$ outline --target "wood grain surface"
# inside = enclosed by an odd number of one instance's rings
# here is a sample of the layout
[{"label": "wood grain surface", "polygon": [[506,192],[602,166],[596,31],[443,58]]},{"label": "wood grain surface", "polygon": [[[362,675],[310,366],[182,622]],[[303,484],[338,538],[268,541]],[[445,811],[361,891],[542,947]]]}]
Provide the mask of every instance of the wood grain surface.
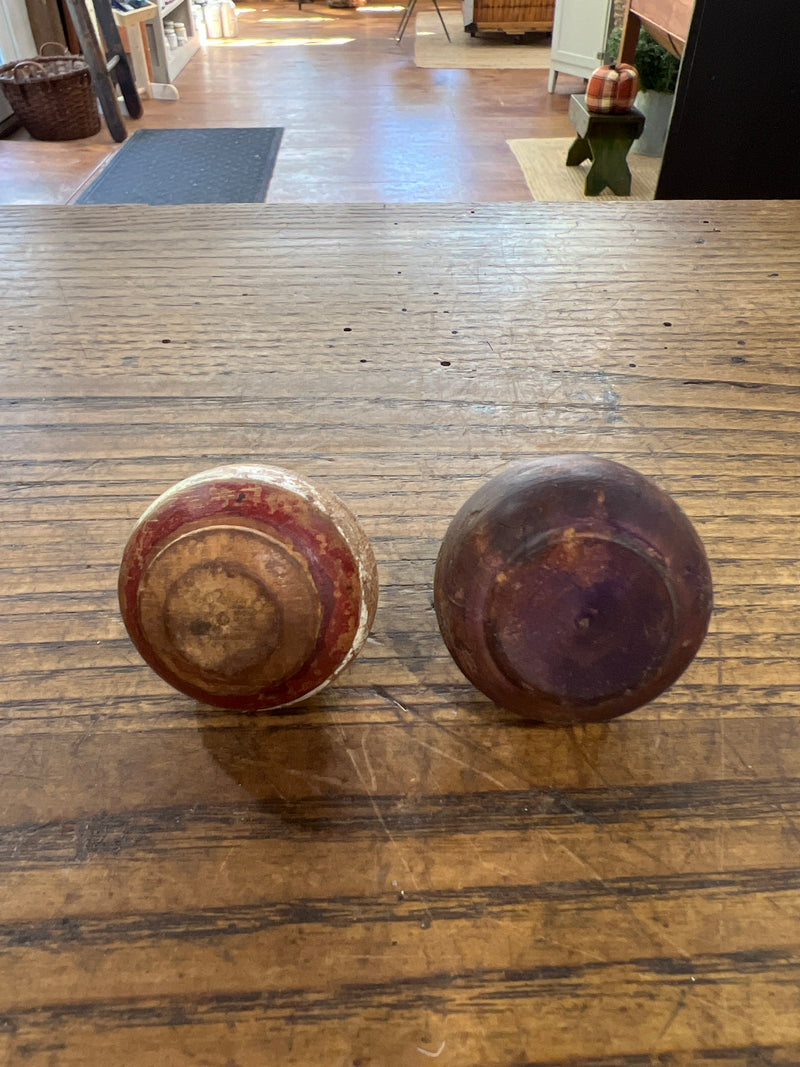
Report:
[{"label": "wood grain surface", "polygon": [[[0,501],[0,1063],[16,1065],[212,1065],[222,1067],[524,1067],[693,1067],[800,1064],[800,724],[798,484],[800,473],[800,208],[794,202],[668,204],[143,208],[5,208],[0,215],[0,323],[2,415]],[[612,723],[567,729],[532,725],[496,708],[461,677],[439,637],[431,600],[434,559],[452,514],[481,483],[516,458],[569,449],[606,456],[642,470],[679,501],[705,542],[714,575],[716,607],[708,637],[692,667],[656,702]],[[375,548],[383,588],[374,630],[357,662],[313,702],[284,713],[245,715],[209,709],[170,689],[137,657],[120,620],[115,589],[122,548],[137,518],[154,497],[189,474],[229,461],[282,465],[340,495],[360,518]]]}]

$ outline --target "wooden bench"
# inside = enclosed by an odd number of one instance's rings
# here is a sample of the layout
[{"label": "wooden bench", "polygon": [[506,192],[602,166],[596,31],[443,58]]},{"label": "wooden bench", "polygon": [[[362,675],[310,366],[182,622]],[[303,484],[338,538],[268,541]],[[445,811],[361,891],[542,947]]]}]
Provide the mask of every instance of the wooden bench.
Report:
[{"label": "wooden bench", "polygon": [[584,95],[571,95],[569,107],[569,117],[578,135],[568,151],[566,166],[576,166],[588,159],[593,161],[586,178],[584,190],[586,196],[597,196],[608,186],[617,196],[630,196],[631,174],[627,162],[627,154],[634,141],[644,130],[645,116],[635,108],[624,114],[596,114],[588,111]]}]

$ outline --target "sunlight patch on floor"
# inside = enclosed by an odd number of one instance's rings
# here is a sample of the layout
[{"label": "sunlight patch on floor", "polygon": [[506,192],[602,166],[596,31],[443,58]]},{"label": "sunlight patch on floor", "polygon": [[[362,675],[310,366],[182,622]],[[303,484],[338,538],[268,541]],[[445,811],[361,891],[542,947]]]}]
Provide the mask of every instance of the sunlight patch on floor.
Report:
[{"label": "sunlight patch on floor", "polygon": [[205,46],[212,47],[232,48],[241,47],[282,47],[342,45],[355,42],[355,38],[349,37],[314,38],[307,37],[291,39],[271,38],[221,39],[209,39]]},{"label": "sunlight patch on floor", "polygon": [[335,20],[329,17],[323,16],[299,16],[297,17],[272,17],[262,18],[257,20],[258,24],[265,23],[283,24],[300,23],[309,23],[334,22]]}]

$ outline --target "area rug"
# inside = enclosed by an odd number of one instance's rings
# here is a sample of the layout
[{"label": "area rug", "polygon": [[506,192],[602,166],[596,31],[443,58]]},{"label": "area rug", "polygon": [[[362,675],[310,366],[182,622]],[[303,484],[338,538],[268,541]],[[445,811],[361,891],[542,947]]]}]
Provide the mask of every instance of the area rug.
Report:
[{"label": "area rug", "polygon": [[584,193],[584,184],[590,165],[588,161],[577,166],[566,166],[567,151],[575,138],[511,140],[507,142],[519,162],[534,201],[644,200],[653,200],[662,159],[629,152],[627,160],[632,177],[630,197],[618,197],[607,188],[599,196],[587,197]]},{"label": "area rug", "polygon": [[465,32],[462,11],[442,11],[452,41],[447,40],[436,12],[424,12],[416,15],[415,63],[417,67],[439,69],[548,69],[550,65],[550,34],[527,34],[520,43],[504,33],[472,37]]},{"label": "area rug", "polygon": [[146,204],[150,205],[232,203],[259,203],[264,201],[282,137],[283,128],[247,128],[167,129],[140,129],[125,141],[98,176],[76,199],[76,204]]}]

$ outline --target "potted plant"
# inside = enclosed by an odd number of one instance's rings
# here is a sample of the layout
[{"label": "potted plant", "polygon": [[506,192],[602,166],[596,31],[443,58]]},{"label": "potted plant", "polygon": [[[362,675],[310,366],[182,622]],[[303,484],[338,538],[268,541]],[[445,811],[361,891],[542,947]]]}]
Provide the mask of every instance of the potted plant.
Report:
[{"label": "potted plant", "polygon": [[[680,64],[680,59],[664,47],[642,27],[639,35],[633,63],[639,73],[640,89],[634,104],[645,116],[645,127],[641,138],[634,142],[631,150],[647,156],[661,156],[664,150],[672,109]],[[608,55],[618,57],[622,32],[619,28],[612,31],[608,41]]]}]

